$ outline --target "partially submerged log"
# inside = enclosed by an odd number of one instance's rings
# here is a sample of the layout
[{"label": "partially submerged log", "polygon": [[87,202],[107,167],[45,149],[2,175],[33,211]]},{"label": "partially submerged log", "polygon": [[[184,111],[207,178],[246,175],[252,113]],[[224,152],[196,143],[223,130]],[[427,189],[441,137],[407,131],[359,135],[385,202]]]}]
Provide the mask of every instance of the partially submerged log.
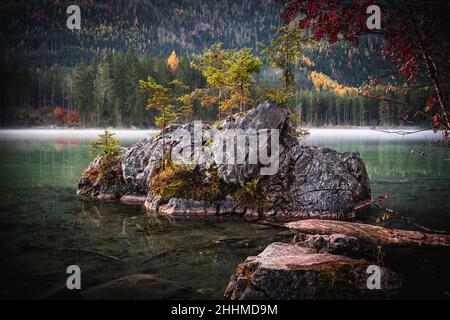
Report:
[{"label": "partially submerged log", "polygon": [[342,234],[355,237],[367,242],[375,244],[380,244],[394,246],[411,247],[434,246],[450,247],[450,235],[446,235],[396,229],[390,229],[379,226],[350,222],[312,219],[285,223],[283,226],[302,233],[327,235],[336,234]]}]

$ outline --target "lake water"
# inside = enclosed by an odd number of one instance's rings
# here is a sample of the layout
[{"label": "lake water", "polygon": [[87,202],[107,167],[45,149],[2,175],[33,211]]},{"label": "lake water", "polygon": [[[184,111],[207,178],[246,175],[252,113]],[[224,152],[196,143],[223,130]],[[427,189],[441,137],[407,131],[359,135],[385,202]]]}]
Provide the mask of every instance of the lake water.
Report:
[{"label": "lake water", "polygon": [[[3,198],[0,204],[0,250],[2,283],[0,290],[0,298],[39,298],[48,296],[65,286],[67,265],[78,264],[82,271],[82,286],[85,287],[134,273],[150,273],[191,286],[199,298],[221,298],[229,278],[236,266],[248,256],[258,254],[266,245],[277,240],[288,241],[290,233],[261,225],[232,218],[171,218],[146,215],[142,206],[82,201],[75,194],[77,182],[83,169],[89,164],[88,144],[101,130],[37,130],[0,130],[0,191]],[[312,129],[304,144],[327,147],[342,151],[356,151],[360,153],[366,165],[370,177],[373,196],[388,194],[392,197],[384,204],[419,224],[434,229],[450,231],[450,150],[431,147],[436,137],[431,131],[403,136],[378,132],[368,129]],[[126,146],[156,132],[134,130],[113,130]],[[373,208],[360,212],[357,220],[375,224],[375,217],[381,214],[380,210]],[[415,229],[412,225],[394,217],[383,224],[389,227]],[[79,250],[93,250],[117,257],[118,261],[107,259],[101,256],[84,252]]]}]

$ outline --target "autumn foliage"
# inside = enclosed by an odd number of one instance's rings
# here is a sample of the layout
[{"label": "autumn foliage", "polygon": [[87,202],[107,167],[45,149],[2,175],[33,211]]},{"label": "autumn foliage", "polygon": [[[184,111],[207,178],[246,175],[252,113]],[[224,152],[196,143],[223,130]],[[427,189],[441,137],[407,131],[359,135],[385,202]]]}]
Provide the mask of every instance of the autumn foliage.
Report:
[{"label": "autumn foliage", "polygon": [[179,64],[179,60],[178,59],[175,51],[172,51],[172,52],[167,61],[167,64],[169,68],[172,72],[175,72]]},{"label": "autumn foliage", "polygon": [[[424,106],[411,106],[418,112],[424,112],[424,116],[429,117],[435,130],[443,133],[444,143],[450,146],[448,135],[450,128],[449,112],[446,97],[448,93],[447,83],[450,72],[448,55],[449,51],[447,26],[449,7],[449,2],[445,0],[436,0],[432,2],[417,0],[391,1],[383,0],[277,0],[285,6],[281,16],[285,23],[291,23],[295,21],[300,29],[307,29],[312,32],[316,40],[328,40],[331,44],[341,39],[350,41],[356,46],[361,36],[370,33],[376,33],[384,36],[384,42],[383,53],[390,58],[395,70],[392,74],[384,75],[386,81],[390,81],[396,84],[403,82],[402,91],[405,87],[412,90],[418,86],[430,88],[430,98]],[[368,30],[366,23],[368,16],[366,10],[369,5],[378,5],[381,9],[382,18],[381,25],[382,30]],[[375,86],[379,82],[378,78],[375,78]]]},{"label": "autumn foliage", "polygon": [[327,89],[333,91],[339,95],[339,96],[355,94],[358,90],[356,88],[350,87],[340,84],[336,81],[324,74],[313,70],[310,74],[310,78],[313,85],[316,90],[319,91],[323,89]]},{"label": "autumn foliage", "polygon": [[59,106],[55,107],[53,112],[56,123],[60,125],[68,125],[72,126],[77,124],[79,120],[79,116],[77,112],[72,110],[68,110]]}]

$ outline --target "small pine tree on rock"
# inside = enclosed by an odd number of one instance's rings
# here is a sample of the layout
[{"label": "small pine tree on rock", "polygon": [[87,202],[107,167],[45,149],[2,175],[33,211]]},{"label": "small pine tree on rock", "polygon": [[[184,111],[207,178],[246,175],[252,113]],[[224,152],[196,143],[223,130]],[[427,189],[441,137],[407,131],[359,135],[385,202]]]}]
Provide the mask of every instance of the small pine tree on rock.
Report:
[{"label": "small pine tree on rock", "polygon": [[97,140],[90,142],[91,152],[90,150],[90,155],[94,157],[100,156],[111,160],[118,157],[120,154],[120,149],[121,145],[119,139],[115,138],[115,133],[110,132],[106,129],[101,135],[100,133]]}]

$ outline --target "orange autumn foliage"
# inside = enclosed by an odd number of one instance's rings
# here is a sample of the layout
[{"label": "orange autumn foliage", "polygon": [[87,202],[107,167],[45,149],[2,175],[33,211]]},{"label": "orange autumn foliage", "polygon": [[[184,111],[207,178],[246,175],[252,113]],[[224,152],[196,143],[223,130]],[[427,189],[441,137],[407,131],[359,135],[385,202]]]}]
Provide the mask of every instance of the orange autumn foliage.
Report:
[{"label": "orange autumn foliage", "polygon": [[167,64],[170,70],[173,72],[176,70],[179,64],[179,60],[178,59],[175,51],[172,51],[172,52],[167,61]]}]

